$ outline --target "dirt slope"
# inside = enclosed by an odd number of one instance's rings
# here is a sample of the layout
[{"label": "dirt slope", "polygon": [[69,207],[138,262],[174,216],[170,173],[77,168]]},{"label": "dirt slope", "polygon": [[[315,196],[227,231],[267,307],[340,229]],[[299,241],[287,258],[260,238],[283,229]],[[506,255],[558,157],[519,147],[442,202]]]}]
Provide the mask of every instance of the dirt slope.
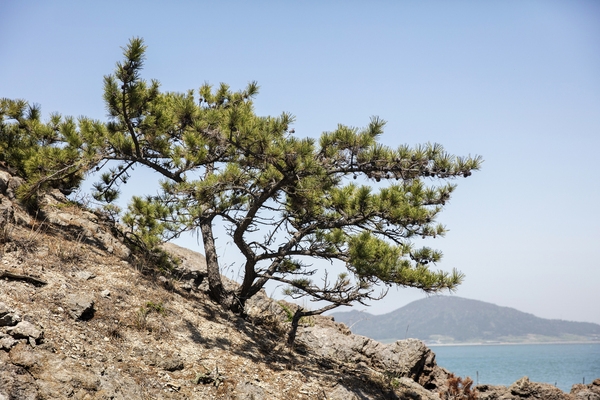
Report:
[{"label": "dirt slope", "polygon": [[283,346],[288,328],[286,309],[262,293],[250,302],[246,319],[220,310],[206,295],[205,264],[202,255],[171,245],[164,248],[180,260],[179,266],[170,272],[160,271],[140,257],[134,256],[112,232],[110,225],[100,216],[72,204],[57,191],[44,197],[42,211],[34,215],[27,214],[16,202],[14,192],[20,181],[5,171],[0,172],[0,400],[15,399],[375,399],[439,399],[449,376],[448,372],[436,366],[434,354],[421,341],[409,340],[385,345],[361,336],[351,335],[348,329],[326,317],[312,318],[299,330],[296,349],[292,353]]}]

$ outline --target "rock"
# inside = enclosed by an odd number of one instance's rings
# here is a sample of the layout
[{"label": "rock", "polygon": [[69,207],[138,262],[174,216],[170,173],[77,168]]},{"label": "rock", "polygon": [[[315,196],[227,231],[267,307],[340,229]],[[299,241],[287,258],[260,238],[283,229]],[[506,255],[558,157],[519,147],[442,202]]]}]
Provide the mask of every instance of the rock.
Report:
[{"label": "rock", "polygon": [[43,331],[42,329],[27,321],[22,321],[15,326],[7,329],[7,333],[12,336],[16,339],[32,339],[36,343],[40,341],[43,337]]},{"label": "rock", "polygon": [[0,326],[12,326],[16,325],[21,321],[21,317],[15,311],[8,308],[4,303],[0,302]]},{"label": "rock", "polygon": [[180,357],[176,356],[169,356],[163,358],[157,362],[157,366],[162,369],[168,371],[175,371],[184,369],[184,365],[183,361]]},{"label": "rock", "polygon": [[41,195],[39,202],[40,206],[43,211],[43,216],[47,223],[59,226],[64,233],[70,233],[70,236],[94,246],[96,246],[125,260],[131,254],[130,250],[111,233],[111,228],[107,222],[94,213],[79,208],[76,213],[69,212],[68,208],[62,207],[70,202],[59,190],[55,189]]},{"label": "rock", "polygon": [[293,312],[293,307],[297,307],[296,305],[283,301],[276,301],[268,297],[265,291],[261,290],[247,301],[246,306],[246,312],[252,319],[261,320],[268,318],[273,318],[281,324],[289,324],[290,317],[288,312]]},{"label": "rock", "polygon": [[582,384],[574,384],[570,392],[576,400],[600,400],[600,378],[595,380],[590,384],[586,385]]},{"label": "rock", "polygon": [[569,399],[569,396],[553,385],[541,383],[530,382],[528,377],[523,377],[511,385],[509,389],[512,395],[517,396],[517,398],[537,399],[544,400],[565,400]]},{"label": "rock", "polygon": [[396,388],[396,392],[400,392],[404,396],[400,398],[412,399],[433,400],[439,400],[440,396],[429,391],[424,388],[412,379],[406,377],[402,377],[396,379],[392,385]]},{"label": "rock", "polygon": [[100,387],[95,397],[99,399],[140,399],[147,395],[146,389],[142,387],[131,377],[114,370],[106,370],[100,378]]},{"label": "rock", "polygon": [[245,383],[238,384],[235,389],[235,395],[234,399],[239,400],[247,400],[262,399],[267,398],[266,394],[264,389],[251,382],[243,382]]},{"label": "rock", "polygon": [[8,199],[13,200],[16,198],[16,191],[18,187],[22,185],[24,181],[20,178],[13,175],[6,171],[0,170],[0,195],[6,196]]},{"label": "rock", "polygon": [[158,282],[160,282],[164,288],[169,290],[172,289],[173,286],[169,279],[162,275],[157,278]]},{"label": "rock", "polygon": [[191,281],[185,282],[181,285],[181,288],[187,291],[190,291],[194,289],[195,288],[195,284],[193,279],[189,280]]},{"label": "rock", "polygon": [[39,398],[37,386],[33,377],[22,367],[10,363],[4,362],[0,359],[0,399],[3,400],[13,399],[26,400],[35,400]]},{"label": "rock", "polygon": [[107,298],[110,296],[111,292],[108,290],[104,290],[100,293],[102,297]]},{"label": "rock", "polygon": [[14,217],[14,209],[12,206],[12,202],[5,198],[0,197],[0,227],[5,231],[1,232],[6,240],[10,228],[10,224],[14,223],[15,218]]},{"label": "rock", "polygon": [[297,344],[306,347],[310,352],[322,357],[333,359],[348,363],[357,363],[364,362],[371,367],[383,370],[397,377],[406,377],[418,381],[424,369],[427,360],[431,355],[431,350],[426,347],[424,343],[416,339],[401,340],[391,344],[384,344],[363,336],[355,335],[347,336],[338,329],[318,326],[299,328],[297,339]]},{"label": "rock", "polygon": [[0,333],[0,350],[2,350],[9,351],[14,345],[18,343],[19,342],[12,337],[13,336],[5,335]]},{"label": "rock", "polygon": [[[12,363],[26,368],[28,373],[34,378],[38,391],[38,399],[84,398],[86,392],[92,393],[97,392],[102,388],[101,377],[87,367],[82,365],[77,361],[68,357],[57,357],[51,353],[32,348],[24,344],[20,343],[12,349],[9,355]],[[116,397],[119,398],[140,398],[133,396],[129,397]],[[113,382],[113,384],[122,384],[123,382]]]},{"label": "rock", "polygon": [[94,300],[91,295],[83,294],[73,294],[67,297],[67,306],[69,314],[76,320],[87,320],[92,319],[95,311],[94,306]]},{"label": "rock", "polygon": [[355,393],[344,386],[340,384],[337,384],[334,389],[327,394],[327,400],[359,400],[359,397]]},{"label": "rock", "polygon": [[10,350],[9,355],[11,362],[16,365],[23,367],[27,369],[31,368],[39,364],[40,356],[29,346],[22,342],[20,342]]},{"label": "rock", "polygon": [[[509,396],[507,387],[503,386],[499,386],[483,384],[474,387],[478,394],[478,400],[499,400],[502,396]],[[502,397],[503,399],[508,399],[512,397],[510,397]]]},{"label": "rock", "polygon": [[438,392],[448,387],[448,380],[451,373],[444,368],[438,366],[435,362],[435,354],[432,352],[427,358],[421,375],[418,381],[424,388],[431,391]]},{"label": "rock", "polygon": [[161,356],[156,354],[151,357],[150,365],[156,365],[157,367],[170,372],[184,369],[184,364],[182,359],[177,355]]},{"label": "rock", "polygon": [[168,242],[161,245],[161,248],[177,260],[177,265],[175,265],[173,273],[174,277],[180,280],[187,281],[193,280],[193,285],[197,287],[201,284],[204,278],[207,274],[207,266],[206,261],[203,255],[199,253],[177,245],[170,242]]},{"label": "rock", "polygon": [[0,162],[0,227],[5,228],[10,224],[23,225],[31,226],[32,219],[24,210],[17,206],[16,201],[16,192],[18,187],[22,185],[24,181],[20,178],[12,175],[9,171],[4,170],[4,166]]},{"label": "rock", "polygon": [[77,278],[85,281],[96,277],[96,275],[90,272],[86,271],[80,271],[75,274]]},{"label": "rock", "polygon": [[573,393],[572,391],[571,393],[574,397],[575,400],[600,400],[600,394],[594,392],[588,389],[583,389]]},{"label": "rock", "polygon": [[9,173],[4,171],[0,171],[0,194],[3,195],[7,195],[8,183],[11,177]]},{"label": "rock", "polygon": [[565,393],[556,387],[550,384],[542,383],[530,382],[528,377],[523,377],[507,388],[503,386],[481,385],[476,386],[474,389],[478,391],[478,400],[518,400],[522,399],[535,400],[572,400],[573,396]]}]

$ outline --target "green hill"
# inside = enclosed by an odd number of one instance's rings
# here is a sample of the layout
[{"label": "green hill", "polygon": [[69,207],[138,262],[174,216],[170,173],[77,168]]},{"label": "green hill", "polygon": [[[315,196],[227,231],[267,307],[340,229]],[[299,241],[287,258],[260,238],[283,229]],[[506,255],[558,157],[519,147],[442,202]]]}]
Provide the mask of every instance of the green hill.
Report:
[{"label": "green hill", "polygon": [[335,320],[349,326],[353,333],[366,336],[384,342],[408,338],[418,338],[428,343],[519,342],[580,341],[600,341],[600,324],[545,319],[507,307],[502,307],[489,303],[452,296],[431,296],[411,303],[392,312],[382,315],[374,315],[364,312],[354,311],[333,313]]}]

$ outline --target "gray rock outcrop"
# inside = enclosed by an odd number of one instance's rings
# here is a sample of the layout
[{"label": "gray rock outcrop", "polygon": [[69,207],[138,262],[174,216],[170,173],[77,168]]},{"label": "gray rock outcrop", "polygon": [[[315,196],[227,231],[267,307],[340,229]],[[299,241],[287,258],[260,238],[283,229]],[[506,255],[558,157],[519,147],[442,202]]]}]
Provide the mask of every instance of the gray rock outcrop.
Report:
[{"label": "gray rock outcrop", "polygon": [[72,294],[67,297],[67,305],[69,314],[76,320],[88,320],[92,318],[95,312],[94,305],[95,304],[93,296],[88,294]]},{"label": "gray rock outcrop", "polygon": [[19,343],[8,353],[0,351],[0,399],[51,399],[74,398],[89,398],[89,392],[96,395],[92,398],[109,399],[136,399],[143,398],[143,391],[135,381],[115,369],[97,370],[88,367],[84,367],[74,359],[56,357],[46,351],[35,349],[24,343]]},{"label": "gray rock outcrop", "polygon": [[573,386],[570,393],[573,395],[575,400],[600,400],[600,378],[595,380],[590,384],[586,385],[582,384],[577,384]]},{"label": "gray rock outcrop", "polygon": [[10,224],[15,223],[21,225],[27,225],[31,224],[31,217],[26,213],[21,211],[15,207],[16,197],[16,189],[23,184],[23,180],[20,178],[12,175],[8,172],[0,169],[0,229],[4,229]]},{"label": "gray rock outcrop", "polygon": [[306,347],[313,353],[321,357],[337,360],[348,363],[364,363],[373,368],[382,369],[398,377],[407,377],[413,380],[418,381],[424,369],[426,361],[431,352],[422,341],[415,339],[409,339],[395,342],[391,344],[383,344],[366,337],[357,335],[346,335],[339,330],[328,327],[314,326],[300,329],[296,340],[298,344]]},{"label": "gray rock outcrop", "polygon": [[479,385],[474,388],[478,391],[478,400],[519,400],[523,399],[534,400],[572,400],[575,398],[570,394],[565,393],[558,388],[550,384],[543,383],[531,382],[528,377],[523,377],[508,387],[503,386],[483,385]]}]

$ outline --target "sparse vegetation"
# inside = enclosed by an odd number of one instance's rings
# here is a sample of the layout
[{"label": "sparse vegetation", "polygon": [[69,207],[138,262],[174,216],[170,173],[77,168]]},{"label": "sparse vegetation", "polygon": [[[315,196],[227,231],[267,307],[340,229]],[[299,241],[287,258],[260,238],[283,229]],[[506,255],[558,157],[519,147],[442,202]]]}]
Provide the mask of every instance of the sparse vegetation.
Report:
[{"label": "sparse vegetation", "polygon": [[455,376],[454,374],[450,374],[448,378],[447,385],[447,389],[439,394],[442,400],[477,400],[477,390],[472,389],[473,381],[470,377],[463,378]]},{"label": "sparse vegetation", "polygon": [[68,241],[64,240],[59,240],[56,238],[47,240],[46,244],[48,248],[49,254],[55,256],[59,261],[68,265],[74,265],[83,261],[87,255],[81,241],[83,236],[79,235],[75,240]]}]

